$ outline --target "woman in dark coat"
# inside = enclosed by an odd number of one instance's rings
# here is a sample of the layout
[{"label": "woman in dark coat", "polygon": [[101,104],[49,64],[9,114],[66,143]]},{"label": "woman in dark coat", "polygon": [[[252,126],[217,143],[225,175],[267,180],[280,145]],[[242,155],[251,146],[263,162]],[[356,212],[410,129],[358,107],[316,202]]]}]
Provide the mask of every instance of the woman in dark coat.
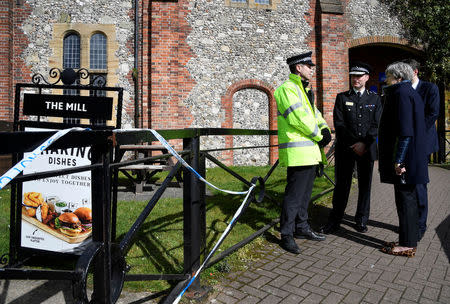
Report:
[{"label": "woman in dark coat", "polygon": [[413,74],[411,67],[405,63],[397,62],[388,66],[386,70],[386,81],[389,86],[385,88],[383,100],[383,111],[380,122],[379,131],[379,167],[381,182],[394,184],[395,200],[399,221],[399,242],[386,243],[382,251],[391,254],[411,257],[415,255],[418,238],[418,200],[416,190],[416,184],[424,184],[429,182],[428,177],[427,158],[425,148],[425,129],[424,106],[420,96],[415,91],[411,85]]}]

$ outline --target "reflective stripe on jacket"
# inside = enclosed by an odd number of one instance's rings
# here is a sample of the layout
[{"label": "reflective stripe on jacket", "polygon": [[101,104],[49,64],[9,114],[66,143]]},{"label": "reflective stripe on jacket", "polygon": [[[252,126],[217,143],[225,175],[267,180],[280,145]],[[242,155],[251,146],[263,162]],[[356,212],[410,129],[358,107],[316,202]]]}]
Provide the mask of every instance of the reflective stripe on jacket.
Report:
[{"label": "reflective stripe on jacket", "polygon": [[300,76],[291,73],[288,80],[275,90],[274,96],[277,102],[278,116],[278,132],[279,158],[281,166],[299,166],[314,165],[325,162],[323,150],[319,148],[317,142],[322,139],[321,130],[325,128],[329,129],[319,110],[315,106],[310,104],[301,80]]}]

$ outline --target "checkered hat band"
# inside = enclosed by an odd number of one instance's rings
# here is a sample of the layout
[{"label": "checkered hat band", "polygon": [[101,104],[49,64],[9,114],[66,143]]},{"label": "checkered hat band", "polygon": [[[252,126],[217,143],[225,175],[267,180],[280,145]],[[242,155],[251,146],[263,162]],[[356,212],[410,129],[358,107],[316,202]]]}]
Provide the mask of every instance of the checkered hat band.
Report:
[{"label": "checkered hat band", "polygon": [[306,58],[302,58],[294,61],[289,64],[291,65],[296,64],[304,62],[311,62],[312,58],[310,57],[304,57]]},{"label": "checkered hat band", "polygon": [[366,68],[360,67],[352,67],[351,70],[351,72],[362,72],[370,74],[368,73],[370,73]]}]

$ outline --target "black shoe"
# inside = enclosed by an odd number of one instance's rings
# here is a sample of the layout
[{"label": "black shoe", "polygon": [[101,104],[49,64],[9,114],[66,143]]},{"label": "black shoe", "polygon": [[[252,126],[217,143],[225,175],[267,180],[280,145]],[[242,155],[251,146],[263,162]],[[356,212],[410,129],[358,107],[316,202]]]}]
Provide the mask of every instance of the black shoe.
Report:
[{"label": "black shoe", "polygon": [[300,253],[300,249],[296,243],[295,242],[292,236],[283,236],[281,240],[280,245],[283,249],[289,252],[294,254],[298,254]]},{"label": "black shoe", "polygon": [[319,229],[319,232],[323,234],[330,234],[336,232],[340,229],[340,224],[333,222],[328,222],[327,224]]},{"label": "black shoe", "polygon": [[366,233],[368,230],[367,226],[365,224],[357,223],[355,226],[355,230],[361,233]]},{"label": "black shoe", "polygon": [[314,230],[309,229],[309,230],[301,232],[295,232],[294,234],[294,238],[299,239],[305,239],[317,241],[323,241],[327,238],[325,236],[313,231]]}]

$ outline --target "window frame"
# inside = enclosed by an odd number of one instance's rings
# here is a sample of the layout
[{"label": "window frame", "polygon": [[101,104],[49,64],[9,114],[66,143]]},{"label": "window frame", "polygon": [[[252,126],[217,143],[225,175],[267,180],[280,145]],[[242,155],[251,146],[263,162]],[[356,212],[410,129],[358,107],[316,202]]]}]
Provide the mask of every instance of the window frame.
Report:
[{"label": "window frame", "polygon": [[277,4],[281,2],[281,0],[269,0],[269,4],[264,4],[256,3],[256,0],[247,0],[244,2],[235,2],[232,0],[225,0],[225,5],[230,7],[243,8],[259,9],[274,10],[276,9]]}]

